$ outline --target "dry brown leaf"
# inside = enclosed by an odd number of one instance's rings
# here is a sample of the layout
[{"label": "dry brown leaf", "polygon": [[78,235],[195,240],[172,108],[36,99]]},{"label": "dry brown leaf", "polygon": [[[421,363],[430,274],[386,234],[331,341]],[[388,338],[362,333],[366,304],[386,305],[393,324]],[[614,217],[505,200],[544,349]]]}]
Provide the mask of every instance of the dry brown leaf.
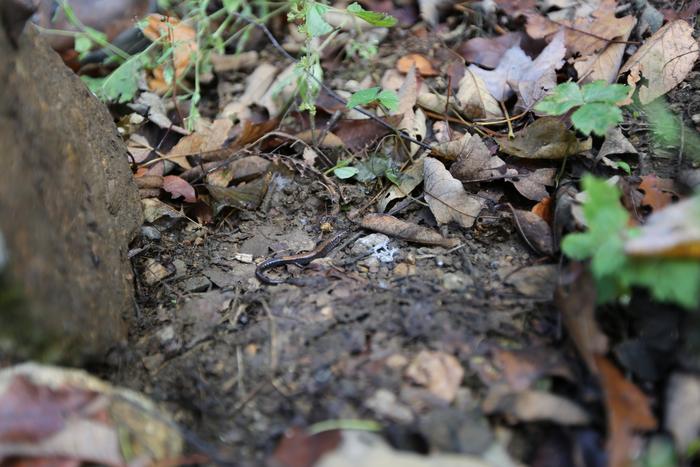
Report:
[{"label": "dry brown leaf", "polygon": [[641,205],[650,207],[654,211],[660,210],[672,203],[674,195],[673,192],[673,181],[669,179],[662,179],[654,175],[642,176],[642,181],[637,188],[645,194],[641,201]]},{"label": "dry brown leaf", "polygon": [[520,44],[523,33],[519,32],[515,33],[511,32],[496,37],[488,38],[478,37],[470,39],[458,47],[457,52],[468,62],[487,68],[496,68],[499,64],[506,51],[512,47]]},{"label": "dry brown leaf", "polygon": [[246,120],[251,120],[252,115],[249,108],[251,105],[260,103],[265,95],[276,76],[278,71],[277,67],[268,63],[262,63],[247,77],[245,92],[236,100],[227,104],[221,113],[221,116],[229,119],[245,121]]},{"label": "dry brown leaf", "polygon": [[[498,102],[490,93],[483,80],[469,69],[467,69],[464,76],[460,82],[458,91],[455,96],[459,104],[460,109],[464,116],[471,119],[498,119],[503,118],[503,114]],[[438,112],[444,111],[444,106]]]},{"label": "dry brown leaf", "polygon": [[[615,43],[610,43],[602,50],[586,56],[582,57],[574,62],[574,67],[579,75],[579,80],[581,84],[593,82],[597,80],[603,80],[609,83],[617,81],[618,73],[627,44],[617,42]],[[619,32],[619,41],[627,41],[636,23],[636,18],[629,16],[623,18],[625,22],[620,21],[619,25],[622,29]]]},{"label": "dry brown leaf", "polygon": [[212,185],[206,185],[207,190],[215,201],[215,213],[217,213],[224,207],[229,207],[241,210],[252,210],[257,208],[260,204],[267,191],[271,177],[269,173],[264,177],[260,177],[249,183],[236,187],[220,187]]},{"label": "dry brown leaf", "polygon": [[[341,119],[333,129],[333,133],[339,137],[344,143],[346,147],[352,151],[357,151],[362,149],[367,146],[372,144],[381,138],[391,133],[391,131],[376,121],[371,119],[358,120],[346,119]],[[399,114],[382,118],[383,121],[393,127],[400,123],[402,118]]]},{"label": "dry brown leaf", "polygon": [[607,414],[608,432],[607,448],[610,467],[624,467],[629,466],[634,455],[634,437],[637,432],[654,430],[657,426],[657,422],[651,410],[649,400],[636,385],[626,379],[620,371],[611,362],[601,355],[596,355],[595,360],[601,385],[603,389]]},{"label": "dry brown leaf", "polygon": [[450,168],[450,173],[456,178],[464,182],[483,180],[497,177],[504,174],[506,170],[505,162],[496,156],[492,156],[491,152],[486,146],[479,135],[472,135],[465,133],[462,137],[456,140],[434,146],[433,152],[439,152],[441,156],[448,160],[457,160]]},{"label": "dry brown leaf", "polygon": [[483,79],[489,92],[497,101],[505,101],[516,91],[521,101],[520,107],[528,108],[532,106],[556,85],[556,72],[564,63],[564,56],[566,52],[564,45],[564,31],[562,30],[554,36],[552,40],[538,56],[534,61],[517,45],[506,51],[495,70],[484,70],[474,65],[470,65],[468,69]]},{"label": "dry brown leaf", "polygon": [[692,69],[700,53],[700,48],[693,36],[693,29],[685,20],[678,20],[665,25],[649,38],[625,64],[620,73],[630,72],[630,83],[638,82],[641,75],[649,82],[645,85],[639,86],[639,99],[642,104],[646,104],[663,95],[682,82]]},{"label": "dry brown leaf", "polygon": [[497,139],[502,151],[513,156],[529,159],[561,159],[591,149],[592,143],[590,138],[584,141],[577,140],[575,133],[569,130],[563,122],[552,116],[538,119],[530,125],[517,133],[512,140],[506,137]]},{"label": "dry brown leaf", "polygon": [[504,380],[510,389],[517,392],[532,388],[538,380],[545,376],[558,376],[571,381],[576,381],[572,371],[563,356],[555,348],[541,347],[533,347],[516,350],[511,350],[496,348],[492,350],[493,361],[502,371]]},{"label": "dry brown leaf", "polygon": [[399,219],[393,216],[382,214],[368,214],[361,219],[361,226],[366,229],[382,233],[406,241],[421,244],[440,246],[447,248],[452,248],[459,245],[460,241],[455,238],[445,238],[436,231],[414,224]]},{"label": "dry brown leaf", "polygon": [[581,357],[591,372],[597,374],[598,370],[595,357],[606,353],[608,349],[608,339],[598,326],[595,318],[596,298],[595,285],[591,276],[582,271],[581,265],[573,265],[564,277],[568,280],[568,283],[560,284],[555,294],[555,302],[559,309],[564,326],[575,345]]},{"label": "dry brown leaf", "polygon": [[180,78],[188,68],[191,59],[197,52],[196,31],[190,26],[182,22],[178,19],[157,14],[151,14],[146,18],[147,24],[142,33],[154,42],[160,40],[173,46],[173,59],[166,64],[161,64],[152,71],[153,77],[148,79],[149,88],[161,95],[171,89],[173,84],[169,84],[165,78],[165,71],[167,66],[174,66],[174,81]]},{"label": "dry brown leaf", "polygon": [[564,398],[547,392],[535,390],[526,390],[518,392],[508,392],[500,388],[494,388],[483,402],[482,408],[486,414],[502,413],[515,422],[530,422],[545,421],[567,426],[584,425],[590,423],[590,419],[586,411],[579,405],[574,402]]},{"label": "dry brown leaf", "polygon": [[208,184],[222,187],[226,187],[231,183],[239,183],[249,181],[261,175],[266,172],[270,165],[269,161],[259,156],[255,155],[235,160],[218,170],[208,173],[206,179]]},{"label": "dry brown leaf", "polygon": [[439,74],[430,61],[423,55],[415,53],[413,53],[400,57],[396,64],[396,69],[402,73],[408,73],[411,68],[415,67],[420,75],[428,77],[431,76],[436,76]]},{"label": "dry brown leaf", "polygon": [[547,186],[554,186],[555,183],[556,169],[550,168],[540,168],[533,171],[527,171],[519,172],[517,178],[511,178],[507,180],[514,185],[520,194],[533,201],[540,201],[549,195],[546,189]]},{"label": "dry brown leaf", "polygon": [[199,127],[196,132],[182,138],[178,142],[170,151],[167,155],[169,160],[176,163],[185,169],[193,168],[188,161],[186,156],[220,148],[228,137],[228,133],[233,123],[228,119],[218,119],[208,126],[204,120],[200,120]]},{"label": "dry brown leaf", "polygon": [[404,198],[410,194],[415,188],[423,182],[424,162],[425,158],[424,156],[417,160],[405,170],[401,174],[398,185],[393,184],[382,197],[378,203],[379,212],[385,212],[389,204],[390,203],[395,200]]},{"label": "dry brown leaf", "polygon": [[[417,100],[417,95],[419,84],[416,74],[416,66],[411,66],[408,72],[405,80],[398,93],[399,100],[398,113],[403,116],[402,121],[399,123],[398,128],[404,130],[414,139],[421,141],[425,138],[427,132],[426,121],[426,117],[421,109],[414,110]],[[409,143],[409,157],[411,160],[421,147],[417,143]]]},{"label": "dry brown leaf", "polygon": [[552,35],[565,26],[565,43],[569,55],[579,54],[583,56],[590,56],[604,49],[611,40],[619,38],[626,31],[633,27],[635,20],[632,16],[617,18],[615,12],[617,5],[615,0],[603,0],[595,11],[589,15],[578,17],[573,21],[565,20],[552,20],[537,13],[527,13],[527,24],[526,28],[528,35],[534,38],[544,38]]},{"label": "dry brown leaf", "polygon": [[546,222],[551,225],[553,219],[552,206],[552,198],[548,196],[539,201],[536,205],[532,207],[531,212],[532,212],[540,217]]},{"label": "dry brown leaf", "polygon": [[424,163],[424,174],[425,198],[434,216],[439,224],[446,224],[453,221],[466,228],[470,228],[474,223],[482,208],[482,200],[467,193],[461,182],[453,177],[441,162],[436,159],[427,157]]},{"label": "dry brown leaf", "polygon": [[189,203],[193,203],[197,201],[197,197],[194,189],[188,182],[177,176],[173,175],[170,175],[163,177],[162,189],[171,194],[172,198],[175,199],[182,197],[185,202]]},{"label": "dry brown leaf", "polygon": [[537,253],[548,256],[552,256],[555,252],[554,247],[554,243],[551,228],[541,217],[530,211],[513,209],[513,213],[517,228],[526,241]]},{"label": "dry brown leaf", "polygon": [[452,355],[443,352],[422,350],[412,361],[406,370],[406,376],[418,384],[427,387],[432,394],[448,403],[453,401],[460,386],[464,375],[464,371],[458,360]]}]

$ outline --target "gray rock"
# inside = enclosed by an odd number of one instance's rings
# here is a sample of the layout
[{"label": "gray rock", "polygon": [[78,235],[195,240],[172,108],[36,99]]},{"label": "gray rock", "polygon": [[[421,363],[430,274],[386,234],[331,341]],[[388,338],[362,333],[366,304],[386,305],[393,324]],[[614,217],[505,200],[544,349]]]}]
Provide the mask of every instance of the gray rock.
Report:
[{"label": "gray rock", "polygon": [[[4,341],[5,349],[20,356],[77,362],[81,357],[102,355],[110,347],[126,337],[126,318],[133,314],[132,270],[127,259],[128,243],[138,230],[142,216],[137,190],[130,173],[126,150],[108,111],[29,26],[19,37],[15,48],[0,24],[0,142],[0,228],[6,240],[9,262],[0,293],[0,342]],[[9,304],[1,298],[12,296]]]}]

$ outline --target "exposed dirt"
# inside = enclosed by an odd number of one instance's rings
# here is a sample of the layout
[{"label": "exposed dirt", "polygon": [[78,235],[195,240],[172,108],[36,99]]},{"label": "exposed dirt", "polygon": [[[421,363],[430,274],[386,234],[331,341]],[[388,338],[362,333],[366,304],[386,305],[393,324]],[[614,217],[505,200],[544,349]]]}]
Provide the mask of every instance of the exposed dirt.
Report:
[{"label": "exposed dirt", "polygon": [[[491,203],[470,232],[452,226],[443,233],[461,240],[457,249],[421,247],[393,239],[371,255],[355,243],[369,235],[337,210],[321,180],[312,174],[281,172],[260,211],[237,212],[206,228],[185,220],[158,227],[160,239],[152,230],[134,245],[140,312],[131,331],[129,346],[113,353],[111,379],[165,403],[179,422],[219,451],[221,456],[247,466],[261,466],[291,426],[307,427],[319,421],[347,419],[379,420],[388,439],[397,447],[422,452],[433,450],[481,454],[491,442],[502,419],[495,415],[487,419],[481,408],[494,370],[493,356],[501,349],[525,349],[529,352],[546,352],[554,361],[564,362],[569,374],[550,379],[558,391],[580,401],[600,401],[601,395],[568,341],[563,339],[552,296],[558,273],[558,259],[544,261],[530,250],[514,227],[509,211]],[[592,424],[588,428],[568,429],[542,422],[522,425],[512,432],[511,455],[532,464],[548,449],[568,453],[562,446],[576,445],[595,453],[604,448],[605,416],[594,408]],[[269,273],[294,277],[300,285],[263,286],[254,276],[255,263],[262,258],[312,249],[322,236],[322,224],[325,230],[351,229],[354,234],[328,257],[302,269],[291,266]],[[424,349],[454,355],[465,371],[464,382],[451,404],[405,376],[408,365]],[[690,163],[651,145],[646,130],[630,119],[625,130],[641,152],[639,172],[671,176]],[[696,72],[670,96],[672,111],[682,111],[689,126],[700,108],[700,73]],[[343,214],[364,208],[375,192],[356,183],[340,185]],[[143,282],[147,259],[154,259],[176,273],[153,287]],[[428,210],[416,202],[401,212],[402,218],[436,228]],[[608,326],[617,334],[628,325],[615,321]],[[400,55],[404,49],[391,42],[384,46]],[[267,155],[272,160],[282,163],[285,156]],[[495,187],[509,193],[512,188],[496,183]],[[682,327],[680,320],[670,323],[674,331]]]}]

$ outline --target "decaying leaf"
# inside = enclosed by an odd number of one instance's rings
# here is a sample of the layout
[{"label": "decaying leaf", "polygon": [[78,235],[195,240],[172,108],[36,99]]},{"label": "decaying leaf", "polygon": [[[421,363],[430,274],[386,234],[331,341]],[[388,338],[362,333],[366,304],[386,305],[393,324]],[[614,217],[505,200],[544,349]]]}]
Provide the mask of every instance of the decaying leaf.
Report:
[{"label": "decaying leaf", "polygon": [[[350,119],[341,119],[333,129],[333,133],[343,141],[346,147],[352,151],[357,151],[376,142],[381,138],[391,133],[391,130],[371,119],[356,120]],[[403,118],[399,115],[393,115],[381,119],[394,128]]]},{"label": "decaying leaf", "polygon": [[580,84],[591,83],[598,80],[603,80],[609,83],[616,82],[621,63],[627,44],[620,41],[627,41],[636,23],[636,19],[628,15],[624,21],[619,21],[619,27],[625,29],[620,29],[618,33],[620,42],[610,43],[602,50],[592,54],[581,57],[574,62],[574,67],[578,73]]},{"label": "decaying leaf", "polygon": [[152,223],[163,217],[176,218],[182,218],[183,214],[156,198],[141,199],[144,216],[144,220],[147,222]]},{"label": "decaying leaf", "polygon": [[[464,76],[460,82],[456,97],[461,111],[465,117],[472,119],[498,119],[503,118],[503,114],[497,100],[492,96],[482,78],[468,68]],[[438,111],[443,112],[444,108]]]},{"label": "decaying leaf", "polygon": [[157,408],[155,404],[136,392],[112,386],[83,371],[30,363],[4,368],[0,373],[0,460],[3,464],[62,465],[98,464],[103,465],[132,465],[136,458],[146,466],[180,458],[184,441],[169,414]]},{"label": "decaying leaf", "polygon": [[507,154],[518,157],[530,159],[561,159],[591,149],[593,140],[578,141],[574,132],[570,131],[562,121],[554,117],[544,117],[537,120],[527,127],[517,132],[514,139],[498,138],[500,149]]},{"label": "decaying leaf", "polygon": [[425,157],[423,156],[417,160],[405,170],[401,174],[400,180],[398,185],[392,185],[386,193],[380,200],[378,204],[380,212],[385,212],[388,204],[397,199],[401,199],[407,196],[419,185],[423,182],[424,163]]},{"label": "decaying leaf", "polygon": [[538,253],[548,256],[552,256],[555,252],[552,231],[550,227],[541,217],[530,211],[513,209],[514,220],[519,231],[528,244]]},{"label": "decaying leaf", "polygon": [[231,119],[220,119],[216,120],[209,125],[201,118],[198,122],[198,129],[193,133],[180,139],[167,155],[169,160],[176,163],[185,169],[193,168],[187,159],[187,156],[220,148],[228,137],[228,133],[232,125]]},{"label": "decaying leaf", "polygon": [[406,241],[421,244],[440,246],[447,248],[452,248],[459,245],[460,241],[455,238],[445,238],[436,231],[414,224],[399,219],[393,216],[382,214],[368,214],[361,219],[361,226],[366,229],[378,232]]},{"label": "decaying leaf", "polygon": [[700,47],[693,36],[693,29],[685,20],[677,20],[665,25],[649,38],[625,64],[620,71],[621,73],[630,72],[629,83],[633,84],[638,82],[642,76],[647,79],[647,84],[638,86],[640,103],[646,104],[663,95],[683,81],[692,69],[700,53]]},{"label": "decaying leaf", "polygon": [[269,161],[259,156],[250,156],[235,160],[218,170],[207,174],[207,183],[213,185],[225,187],[231,183],[235,184],[249,181],[261,175],[266,172],[270,165]]},{"label": "decaying leaf", "polygon": [[520,31],[515,33],[511,32],[495,37],[488,38],[478,37],[470,39],[458,47],[457,51],[466,61],[483,67],[492,69],[498,66],[507,50],[520,44],[523,35]]},{"label": "decaying leaf", "polygon": [[473,225],[483,206],[481,199],[468,194],[460,181],[455,179],[439,160],[428,157],[424,163],[425,198],[432,212],[439,224],[446,224],[454,221],[463,227],[469,228]]},{"label": "decaying leaf", "polygon": [[565,43],[569,55],[579,54],[583,56],[593,55],[604,49],[610,41],[619,37],[634,26],[636,20],[631,15],[620,18],[616,17],[617,0],[602,0],[596,10],[587,15],[579,16],[573,21],[566,19],[554,20],[534,12],[527,13],[527,24],[526,28],[528,35],[534,38],[545,38],[558,32],[561,28],[565,26]]},{"label": "decaying leaf", "polygon": [[613,155],[634,154],[638,154],[636,149],[622,133],[619,127],[614,127],[607,132],[605,139],[597,155],[597,159],[601,159]]},{"label": "decaying leaf", "polygon": [[427,387],[432,394],[448,403],[454,400],[458,389],[462,382],[464,371],[458,360],[452,355],[441,352],[434,351],[422,350],[413,360],[407,368],[405,375],[416,383]]},{"label": "decaying leaf", "polygon": [[[426,119],[424,112],[420,109],[414,110],[417,100],[417,95],[419,84],[416,74],[416,66],[411,66],[408,72],[405,80],[398,93],[399,100],[398,113],[403,116],[401,123],[399,123],[398,128],[404,130],[414,139],[421,141],[425,138],[427,132]],[[420,148],[419,144],[413,143],[409,143],[409,157],[412,158]]]},{"label": "decaying leaf", "polygon": [[147,26],[142,30],[144,35],[153,41],[161,40],[172,45],[173,49],[173,58],[166,63],[160,65],[153,70],[153,77],[148,79],[149,88],[157,93],[162,94],[173,88],[172,82],[166,78],[166,69],[170,64],[174,64],[174,80],[179,79],[188,69],[191,58],[195,56],[198,50],[196,38],[196,31],[189,25],[176,18],[163,16],[158,14],[152,14],[147,17]]},{"label": "decaying leaf", "polygon": [[552,40],[534,61],[517,45],[509,49],[503,56],[496,69],[491,71],[482,69],[474,65],[470,65],[469,69],[483,79],[490,93],[497,100],[505,102],[515,91],[521,100],[521,107],[530,108],[550,90],[556,86],[556,72],[564,63],[564,57],[566,50],[564,46],[564,34],[563,30],[554,36]]},{"label": "decaying leaf", "polygon": [[647,175],[643,177],[638,189],[645,194],[641,201],[640,205],[649,207],[654,211],[658,211],[666,207],[673,201],[674,195],[674,185],[672,180],[660,178],[654,175]]},{"label": "decaying leaf", "polygon": [[505,162],[496,156],[492,156],[491,152],[486,146],[479,135],[472,135],[466,133],[458,139],[445,143],[439,144],[434,146],[433,153],[439,153],[444,159],[457,161],[450,167],[450,173],[456,178],[464,182],[480,180],[484,180],[496,177],[505,173]]},{"label": "decaying leaf", "polygon": [[640,230],[640,235],[628,239],[625,244],[625,252],[633,256],[679,258],[684,258],[690,260],[700,260],[700,196],[697,195],[669,206],[654,213],[649,217],[647,222]]},{"label": "decaying leaf", "polygon": [[550,168],[540,168],[533,171],[528,171],[524,169],[519,169],[517,177],[507,179],[507,181],[513,184],[520,194],[533,201],[540,201],[549,196],[546,186],[554,186],[555,183],[556,169]]},{"label": "decaying leaf", "polygon": [[648,399],[637,386],[625,378],[623,374],[607,359],[601,355],[596,355],[595,362],[604,394],[607,414],[608,432],[607,449],[609,457],[609,466],[614,467],[624,467],[629,465],[632,456],[634,440],[637,432],[653,430],[657,427],[657,422],[651,410]]},{"label": "decaying leaf", "polygon": [[262,63],[250,74],[246,80],[246,91],[236,100],[227,104],[222,111],[221,116],[226,118],[239,120],[243,121],[250,120],[252,115],[249,109],[251,105],[259,103],[265,95],[276,76],[278,71],[277,67],[268,63]]},{"label": "decaying leaf", "polygon": [[190,203],[196,202],[197,198],[194,188],[186,181],[179,177],[174,175],[170,175],[163,177],[162,189],[171,194],[172,198],[175,199],[182,197],[185,202]]},{"label": "decaying leaf", "polygon": [[590,418],[584,409],[573,401],[564,398],[547,392],[535,390],[526,390],[518,392],[507,392],[497,387],[487,396],[482,405],[484,412],[488,414],[500,413],[505,415],[515,422],[524,422],[547,421],[562,425],[585,425],[590,423]]},{"label": "decaying leaf", "polygon": [[555,301],[561,314],[564,326],[575,345],[582,359],[587,365],[589,370],[594,373],[598,373],[598,367],[596,361],[596,356],[603,355],[608,351],[608,340],[606,335],[600,330],[595,319],[596,297],[595,284],[592,277],[587,273],[582,272],[580,265],[574,265],[565,276],[566,283],[561,283],[555,294]]},{"label": "decaying leaf", "polygon": [[220,187],[212,185],[206,185],[207,190],[215,201],[215,213],[218,213],[222,208],[227,207],[242,210],[252,210],[257,208],[262,201],[267,191],[272,176],[269,172],[265,177],[261,177],[251,182],[238,187]]},{"label": "decaying leaf", "polygon": [[413,67],[415,67],[420,75],[428,77],[431,76],[438,76],[438,71],[433,66],[431,62],[424,55],[414,53],[413,53],[400,57],[396,64],[396,69],[403,73],[407,73]]}]

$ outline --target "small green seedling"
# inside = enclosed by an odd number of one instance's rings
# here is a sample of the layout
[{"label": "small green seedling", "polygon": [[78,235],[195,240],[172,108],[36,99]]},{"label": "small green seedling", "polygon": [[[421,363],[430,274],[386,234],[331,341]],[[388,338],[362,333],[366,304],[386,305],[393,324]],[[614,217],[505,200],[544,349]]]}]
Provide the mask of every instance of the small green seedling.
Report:
[{"label": "small green seedling", "polygon": [[604,303],[629,295],[632,287],[646,287],[656,300],[675,303],[689,309],[697,307],[700,303],[700,262],[681,259],[651,258],[634,258],[627,255],[624,250],[625,239],[638,235],[638,230],[628,226],[629,215],[620,202],[620,192],[618,188],[592,176],[585,176],[582,182],[587,196],[583,209],[588,228],[587,232],[567,234],[562,243],[562,251],[568,256],[577,260],[591,260],[590,267],[597,284],[598,301]]},{"label": "small green seedling", "polygon": [[622,122],[622,114],[619,103],[627,99],[630,90],[629,86],[620,84],[609,84],[601,80],[579,87],[578,83],[570,82],[560,84],[553,89],[551,93],[535,105],[534,110],[550,115],[562,115],[572,109],[579,107],[571,116],[572,123],[576,129],[587,135],[591,133],[604,136],[610,128]]},{"label": "small green seedling", "polygon": [[398,110],[398,105],[399,101],[398,96],[394,91],[388,90],[383,90],[379,87],[373,87],[355,92],[350,98],[347,103],[347,108],[351,109],[357,106],[364,106],[376,103],[381,106],[392,112]]}]

